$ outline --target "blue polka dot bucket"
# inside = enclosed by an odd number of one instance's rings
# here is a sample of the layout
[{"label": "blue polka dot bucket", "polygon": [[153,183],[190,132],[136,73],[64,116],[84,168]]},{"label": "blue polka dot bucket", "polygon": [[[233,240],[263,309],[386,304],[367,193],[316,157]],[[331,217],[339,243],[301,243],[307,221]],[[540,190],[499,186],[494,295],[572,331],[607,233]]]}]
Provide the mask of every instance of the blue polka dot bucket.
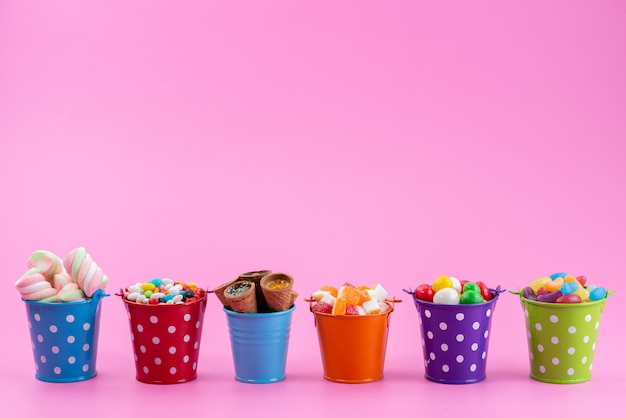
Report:
[{"label": "blue polka dot bucket", "polygon": [[463,304],[453,305],[437,304],[419,300],[413,295],[414,302],[419,316],[419,321],[426,379],[437,383],[456,384],[464,384],[480,382],[486,378],[486,370],[489,340],[491,332],[491,322],[499,295],[502,291],[499,286],[496,290],[491,290],[493,298],[487,302],[476,304]]},{"label": "blue polka dot bucket", "polygon": [[96,365],[99,325],[102,298],[107,296],[101,289],[93,294],[92,298],[84,301],[61,303],[47,303],[25,300],[27,316],[35,365],[35,377],[40,380],[50,382],[75,382],[90,379],[96,376]]}]

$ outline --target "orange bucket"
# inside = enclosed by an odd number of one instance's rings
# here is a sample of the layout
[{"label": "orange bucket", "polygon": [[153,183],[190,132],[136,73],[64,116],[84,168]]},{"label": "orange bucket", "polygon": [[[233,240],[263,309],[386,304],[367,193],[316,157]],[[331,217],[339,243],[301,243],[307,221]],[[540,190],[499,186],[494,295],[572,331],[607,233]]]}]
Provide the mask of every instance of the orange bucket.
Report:
[{"label": "orange bucket", "polygon": [[394,309],[390,302],[390,309],[383,313],[376,315],[354,316],[338,316],[313,311],[318,337],[323,365],[325,379],[335,382],[346,383],[363,383],[376,381],[383,378],[383,372],[389,326],[390,314]]}]

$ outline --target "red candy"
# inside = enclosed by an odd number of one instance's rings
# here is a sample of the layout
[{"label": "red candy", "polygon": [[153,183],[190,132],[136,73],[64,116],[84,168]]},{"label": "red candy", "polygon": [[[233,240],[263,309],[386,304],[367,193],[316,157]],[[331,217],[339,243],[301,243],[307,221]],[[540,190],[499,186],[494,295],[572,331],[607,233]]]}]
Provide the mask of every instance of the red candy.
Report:
[{"label": "red candy", "polygon": [[429,284],[422,284],[417,287],[415,291],[415,295],[418,299],[430,302],[433,302],[434,292],[432,288]]},{"label": "red candy", "polygon": [[331,314],[332,312],[333,306],[327,303],[320,301],[313,306],[313,311],[321,313]]},{"label": "red candy", "polygon": [[491,292],[485,283],[480,281],[475,282],[479,286],[481,295],[485,301],[488,301],[492,299],[492,294]]},{"label": "red candy", "polygon": [[563,295],[557,298],[555,302],[558,303],[581,303],[582,301],[580,297],[578,295],[574,294],[566,294],[568,295]]},{"label": "red candy", "polygon": [[356,305],[347,304],[346,307],[346,315],[359,315],[358,309],[357,309]]}]

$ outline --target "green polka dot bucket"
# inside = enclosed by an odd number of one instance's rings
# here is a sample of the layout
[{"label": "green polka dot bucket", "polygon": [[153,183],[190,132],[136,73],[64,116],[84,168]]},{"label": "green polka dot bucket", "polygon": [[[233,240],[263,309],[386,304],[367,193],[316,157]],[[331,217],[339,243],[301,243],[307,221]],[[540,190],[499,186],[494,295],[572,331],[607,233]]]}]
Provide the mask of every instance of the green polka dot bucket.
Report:
[{"label": "green polka dot bucket", "polygon": [[574,304],[550,303],[534,301],[524,298],[520,293],[520,300],[524,312],[530,364],[530,377],[536,380],[544,382],[565,384],[586,382],[591,378],[601,316],[606,303],[606,298],[597,301]]}]

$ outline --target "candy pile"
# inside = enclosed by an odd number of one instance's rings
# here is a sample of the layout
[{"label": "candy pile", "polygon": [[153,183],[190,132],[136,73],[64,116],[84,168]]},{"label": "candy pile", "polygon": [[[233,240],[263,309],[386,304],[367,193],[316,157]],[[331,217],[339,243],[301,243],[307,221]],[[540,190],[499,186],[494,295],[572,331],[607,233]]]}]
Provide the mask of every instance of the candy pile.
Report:
[{"label": "candy pile", "polygon": [[137,283],[127,288],[123,291],[123,295],[126,300],[142,304],[156,305],[165,304],[188,304],[203,298],[205,294],[204,289],[200,288],[194,283],[186,283],[165,278],[156,278],[144,283]]},{"label": "candy pile", "polygon": [[73,250],[62,260],[57,256],[49,251],[41,250],[35,251],[30,257],[27,264],[29,269],[14,285],[24,299],[28,300],[54,303],[61,302],[81,301],[91,297],[99,289],[105,289],[109,279],[82,246]]},{"label": "candy pile", "polygon": [[587,280],[585,276],[579,276],[575,277],[564,272],[560,272],[534,280],[529,286],[524,288],[522,293],[524,298],[541,302],[556,303],[580,303],[604,299],[607,295],[607,290],[603,287],[597,287],[594,285],[586,284]]},{"label": "candy pile", "polygon": [[312,298],[315,302],[311,309],[315,312],[337,315],[372,315],[384,313],[391,308],[385,301],[388,293],[379,283],[373,287],[361,286],[356,287],[348,283],[343,283],[345,284],[338,289],[332,286],[324,286],[312,294]]},{"label": "candy pile", "polygon": [[458,280],[457,278],[448,276],[439,276],[433,281],[432,285],[426,284],[422,284],[417,287],[414,293],[417,299],[438,304],[446,304],[450,305],[463,304],[473,304],[482,303],[491,300],[493,297],[492,291],[481,281],[474,282],[463,280]]},{"label": "candy pile", "polygon": [[223,284],[212,290],[216,295],[225,308],[241,313],[257,313],[285,311],[293,305],[298,295],[293,289],[294,279],[289,275],[282,273],[273,273],[269,270],[263,270],[244,273],[234,280]]}]

